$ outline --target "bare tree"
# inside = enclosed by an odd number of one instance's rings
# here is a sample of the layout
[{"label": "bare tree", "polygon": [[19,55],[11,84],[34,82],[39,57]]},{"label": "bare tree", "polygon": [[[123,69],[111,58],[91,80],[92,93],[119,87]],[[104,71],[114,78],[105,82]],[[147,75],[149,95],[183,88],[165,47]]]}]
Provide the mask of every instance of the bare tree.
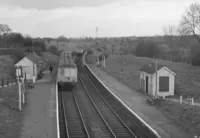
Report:
[{"label": "bare tree", "polygon": [[167,26],[163,27],[163,29],[164,35],[167,40],[169,43],[169,47],[172,48],[173,48],[173,41],[177,35],[178,34],[178,30],[176,26],[174,25],[168,25],[170,26],[165,27]]},{"label": "bare tree", "polygon": [[7,34],[11,32],[11,28],[6,24],[0,24],[0,35],[2,36]]},{"label": "bare tree", "polygon": [[186,35],[193,35],[198,41],[200,45],[200,35],[199,37],[200,33],[200,4],[198,3],[194,3],[190,5],[186,10],[184,14],[180,23],[181,31],[180,29],[181,34]]},{"label": "bare tree", "polygon": [[9,35],[11,32],[11,28],[6,24],[0,24],[0,35],[3,41],[4,41],[4,45],[7,45],[7,39]]}]

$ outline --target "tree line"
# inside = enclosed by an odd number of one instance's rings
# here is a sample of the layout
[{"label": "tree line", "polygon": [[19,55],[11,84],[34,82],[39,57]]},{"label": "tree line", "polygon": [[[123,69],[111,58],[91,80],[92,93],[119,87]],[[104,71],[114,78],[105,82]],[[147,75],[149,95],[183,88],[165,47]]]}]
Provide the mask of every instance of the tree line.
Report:
[{"label": "tree line", "polygon": [[[193,3],[187,7],[184,13],[181,18],[180,23],[177,25],[168,25],[163,27],[164,37],[164,38],[167,43],[168,47],[162,47],[157,45],[154,41],[150,41],[140,40],[136,45],[136,47],[134,53],[137,56],[147,57],[154,58],[159,58],[180,62],[185,62],[189,63],[193,65],[200,65],[200,4],[196,2],[197,3]],[[190,47],[184,46],[186,45],[191,45]],[[193,42],[192,46],[191,42]]]},{"label": "tree line", "polygon": [[45,45],[44,41],[40,38],[35,38],[31,37],[28,35],[24,35],[18,32],[13,32],[11,28],[6,24],[0,24],[0,52],[1,56],[2,54],[6,55],[5,54],[11,55],[12,58],[16,61],[17,61],[22,58],[25,54],[27,52],[33,52],[33,51],[40,55],[41,55],[41,52],[45,51]]}]

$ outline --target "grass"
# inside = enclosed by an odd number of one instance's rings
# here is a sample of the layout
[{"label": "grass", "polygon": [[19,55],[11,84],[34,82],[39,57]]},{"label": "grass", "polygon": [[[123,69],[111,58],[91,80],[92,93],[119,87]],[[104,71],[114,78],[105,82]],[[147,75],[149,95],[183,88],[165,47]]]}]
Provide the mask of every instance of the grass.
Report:
[{"label": "grass", "polygon": [[195,135],[199,135],[200,137],[200,108],[196,106],[191,106],[183,104],[175,103],[171,101],[167,100],[161,100],[157,101],[158,108],[164,112],[179,124],[181,124],[181,126],[192,134]]},{"label": "grass", "polygon": [[[175,85],[176,95],[174,96],[179,96],[180,94],[184,97],[192,96],[196,102],[200,102],[200,91],[199,93],[200,85],[200,67],[196,67],[185,64],[174,63],[172,62],[162,60],[158,60],[158,63],[165,65],[170,69],[176,73],[175,80]],[[123,63],[124,71],[124,82],[132,88],[136,90],[139,90],[139,74],[140,76],[139,70],[141,67],[151,62],[155,62],[155,60],[149,58],[141,57],[137,57],[129,55],[125,56],[124,57],[124,65]],[[120,75],[120,70],[122,65],[121,58],[120,56],[110,56],[107,60],[106,70],[114,77],[119,79]]]},{"label": "grass", "polygon": [[18,101],[17,103],[18,96],[17,91],[16,85],[11,87],[5,88],[0,89],[0,137],[3,138],[7,138],[20,137],[21,125],[22,115],[21,115],[22,113],[17,110]]},{"label": "grass", "polygon": [[[158,62],[168,67],[173,71],[176,73],[175,85],[176,89],[176,95],[175,97],[180,95],[181,93],[184,97],[189,96],[193,96],[196,102],[200,102],[200,91],[199,93],[200,85],[200,68],[183,64],[174,63],[167,61],[159,60]],[[168,100],[159,100],[156,105],[161,110],[166,113],[166,115],[170,117],[180,124],[184,127],[185,125],[188,130],[189,130],[191,134],[195,134],[200,135],[200,107],[195,106],[191,106],[183,104],[176,103]],[[142,57],[128,56],[124,56],[124,65],[123,63],[124,71],[124,81],[120,80],[121,82],[138,91],[139,89],[139,78],[140,76],[139,69],[146,64],[147,64],[156,60]],[[110,56],[107,60],[106,67],[105,71],[108,72],[112,76],[119,80],[120,76],[120,70],[122,65],[121,58],[120,56]]]},{"label": "grass", "polygon": [[1,71],[0,76],[0,86],[2,83],[2,78],[6,79],[8,78],[13,80],[12,75],[14,72],[14,62],[10,56],[8,55],[1,55],[0,58],[0,73]]}]

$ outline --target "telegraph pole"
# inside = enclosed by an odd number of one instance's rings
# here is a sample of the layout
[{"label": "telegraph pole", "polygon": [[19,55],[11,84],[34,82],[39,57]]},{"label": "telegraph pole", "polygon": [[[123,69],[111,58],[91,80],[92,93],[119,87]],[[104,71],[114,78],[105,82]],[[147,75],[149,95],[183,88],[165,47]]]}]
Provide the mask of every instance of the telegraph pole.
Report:
[{"label": "telegraph pole", "polygon": [[32,50],[34,54],[34,40],[32,38]]},{"label": "telegraph pole", "polygon": [[121,78],[123,81],[123,54],[122,56],[123,52],[123,40],[121,40]]},{"label": "telegraph pole", "polygon": [[98,28],[97,26],[95,30],[96,34],[96,45],[98,45],[98,40],[97,42],[98,34]]},{"label": "telegraph pole", "polygon": [[97,26],[95,32],[96,30],[96,40],[98,37],[98,28]]}]

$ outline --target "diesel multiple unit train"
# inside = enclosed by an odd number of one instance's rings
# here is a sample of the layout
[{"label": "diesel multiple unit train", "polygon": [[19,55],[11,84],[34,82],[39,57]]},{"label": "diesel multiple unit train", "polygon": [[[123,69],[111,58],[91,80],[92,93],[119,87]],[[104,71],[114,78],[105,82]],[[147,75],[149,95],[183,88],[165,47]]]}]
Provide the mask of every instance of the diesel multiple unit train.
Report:
[{"label": "diesel multiple unit train", "polygon": [[74,62],[74,58],[72,56],[72,52],[68,51],[63,51],[65,52],[62,52],[60,56],[58,69],[57,76],[58,89],[63,88],[74,88],[76,86],[77,80],[77,67],[75,63]]},{"label": "diesel multiple unit train", "polygon": [[76,55],[79,56],[83,55],[84,51],[84,47],[82,46],[77,46],[76,51]]}]

